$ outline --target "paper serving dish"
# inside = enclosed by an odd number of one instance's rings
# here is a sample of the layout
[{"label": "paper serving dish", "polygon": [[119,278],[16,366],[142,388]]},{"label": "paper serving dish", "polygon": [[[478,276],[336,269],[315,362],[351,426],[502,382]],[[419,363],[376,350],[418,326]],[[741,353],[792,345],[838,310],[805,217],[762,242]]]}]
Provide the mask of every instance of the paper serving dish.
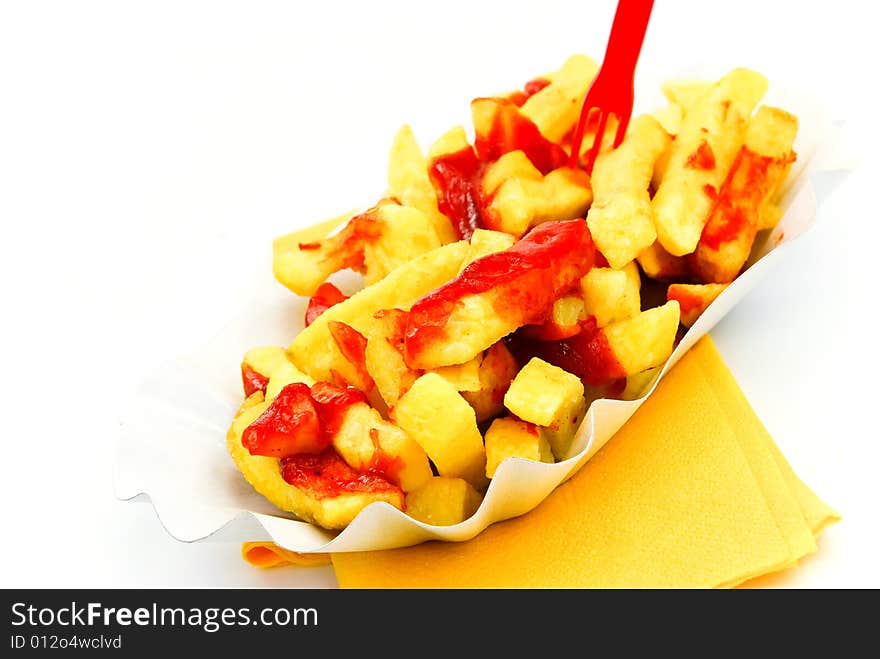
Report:
[{"label": "paper serving dish", "polygon": [[808,96],[771,81],[770,91],[763,102],[785,108],[799,117],[800,127],[794,149],[798,156],[780,202],[785,214],[769,235],[758,237],[747,268],[710,306],[684,336],[645,396],[634,401],[598,400],[592,404],[576,436],[570,458],[553,464],[510,458],[499,467],[476,514],[455,526],[432,526],[415,520],[387,503],[371,503],[341,532],[327,531],[278,510],[250,487],[233,463],[225,448],[225,434],[242,398],[238,367],[243,353],[256,344],[288,345],[300,328],[308,299],[296,297],[274,281],[256,291],[251,305],[236,315],[210,342],[159,367],[145,378],[123,414],[114,475],[115,495],[126,500],[141,494],[148,495],[165,529],[178,540],[195,541],[216,532],[239,515],[251,514],[278,545],[298,552],[345,552],[403,547],[429,540],[467,541],[493,523],[526,513],[537,505],[605,445],[653,391],[659,381],[679,358],[782,260],[796,239],[814,224],[817,204],[809,176],[820,168],[818,154],[827,139],[829,127],[818,107]]}]

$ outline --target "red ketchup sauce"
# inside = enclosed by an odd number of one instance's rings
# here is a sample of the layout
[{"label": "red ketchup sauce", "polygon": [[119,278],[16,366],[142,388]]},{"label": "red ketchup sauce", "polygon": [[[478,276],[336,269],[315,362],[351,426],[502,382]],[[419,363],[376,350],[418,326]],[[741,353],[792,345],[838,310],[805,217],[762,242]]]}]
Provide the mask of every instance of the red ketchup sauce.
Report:
[{"label": "red ketchup sauce", "polygon": [[507,153],[521,149],[536,168],[545,175],[552,170],[564,166],[569,158],[561,146],[550,141],[543,136],[536,125],[519,111],[515,104],[504,99],[498,99],[498,105],[487,135],[476,134],[474,146],[478,157],[482,162],[493,162]]},{"label": "red ketchup sauce", "polygon": [[581,326],[580,333],[564,339],[552,341],[537,340],[520,330],[508,339],[508,346],[520,364],[524,364],[533,357],[537,357],[561,368],[579,377],[587,384],[593,386],[609,385],[626,376],[625,372],[612,351],[603,332],[596,326],[594,317],[589,317]]},{"label": "red ketchup sauce", "polygon": [[787,157],[775,158],[759,155],[743,147],[737,157],[727,178],[715,197],[713,208],[701,235],[700,244],[717,251],[724,244],[735,240],[746,232],[745,236],[750,239],[757,225],[758,210],[762,200],[766,197],[774,178],[767,174],[774,168],[783,168],[795,159],[795,155],[791,152]]},{"label": "red ketchup sauce", "polygon": [[282,476],[286,482],[309,491],[319,498],[337,495],[346,491],[372,492],[397,489],[398,474],[403,467],[401,459],[390,455],[380,449],[377,429],[371,429],[371,438],[376,449],[364,474],[348,466],[332,447],[333,438],[341,428],[348,410],[353,405],[367,402],[366,396],[359,390],[349,387],[340,387],[328,382],[317,382],[310,388],[302,383],[293,383],[285,386],[262,415],[246,428],[242,436],[242,443],[252,455],[281,458]]},{"label": "red ketchup sauce", "polygon": [[551,84],[550,80],[543,78],[536,78],[526,83],[523,90],[513,92],[506,97],[519,108],[535,94]]},{"label": "red ketchup sauce", "polygon": [[335,305],[348,299],[338,288],[331,283],[325,282],[319,286],[315,294],[310,299],[305,314],[304,324],[307,328],[318,317],[328,309]]},{"label": "red ketchup sauce", "polygon": [[330,449],[316,454],[299,454],[283,458],[280,462],[281,476],[288,484],[308,492],[317,499],[337,497],[344,494],[358,493],[401,492],[400,488],[373,472],[361,473],[350,467],[335,450]]},{"label": "red ketchup sauce", "polygon": [[556,298],[589,270],[593,265],[595,250],[586,222],[581,219],[541,223],[507,250],[487,255],[472,262],[453,280],[418,300],[412,307],[408,315],[404,346],[405,358],[408,364],[432,343],[446,339],[445,324],[463,297],[494,291],[494,313],[507,315],[515,326],[544,321]]},{"label": "red ketchup sauce", "polygon": [[308,386],[302,383],[293,383],[284,387],[263,413],[244,430],[241,441],[243,446],[253,455],[280,458],[299,453],[320,451],[328,446],[332,438],[322,431],[320,419]]},{"label": "red ketchup sauce", "polygon": [[689,156],[685,164],[686,168],[705,170],[711,170],[715,168],[716,164],[714,153],[707,141],[703,140],[700,144],[696,151]]},{"label": "red ketchup sauce", "polygon": [[459,239],[469,240],[475,229],[485,227],[482,218],[486,203],[483,198],[481,181],[483,168],[472,148],[468,146],[461,150],[440,156],[429,163],[429,176],[435,188],[438,199],[438,209],[451,220]]},{"label": "red ketchup sauce", "polygon": [[680,314],[682,318],[686,318],[690,314],[695,312],[697,316],[704,310],[705,300],[700,296],[686,290],[679,288],[674,289],[670,288],[667,296],[669,300],[674,300],[678,301],[680,308]]},{"label": "red ketchup sauce", "polygon": [[[476,228],[493,228],[494,222],[488,210],[492,199],[482,191],[482,179],[486,166],[510,151],[522,150],[537,169],[543,174],[565,165],[568,157],[561,146],[546,139],[535,124],[520,112],[516,99],[496,98],[496,110],[487,133],[476,135],[474,145],[432,159],[429,164],[429,176],[437,193],[439,210],[451,220],[459,239],[469,239]],[[522,103],[550,82],[538,79],[527,84]]]},{"label": "red ketchup sauce", "polygon": [[355,329],[345,323],[337,321],[329,321],[328,328],[334,341],[346,360],[350,362],[355,369],[357,382],[351,383],[363,391],[370,391],[375,385],[372,378],[367,371],[365,354],[367,339]]},{"label": "red ketchup sauce", "polygon": [[249,364],[243,362],[241,365],[241,376],[245,398],[258,391],[265,393],[268,382],[268,378],[251,368]]}]

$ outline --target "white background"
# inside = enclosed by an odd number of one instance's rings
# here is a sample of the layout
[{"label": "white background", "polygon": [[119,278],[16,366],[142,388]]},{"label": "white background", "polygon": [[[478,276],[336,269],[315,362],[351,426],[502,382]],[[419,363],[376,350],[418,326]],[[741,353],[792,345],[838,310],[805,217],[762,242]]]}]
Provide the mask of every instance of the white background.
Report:
[{"label": "white background", "polygon": [[[247,302],[249,291],[270,269],[269,245],[273,236],[374,200],[383,191],[388,145],[399,124],[409,121],[424,146],[451,125],[467,121],[470,98],[512,88],[560,64],[575,51],[601,58],[615,2],[410,2],[5,2],[0,5],[0,271],[3,345],[0,582],[1,587],[332,586],[329,569],[257,571],[240,561],[238,539],[259,529],[241,524],[201,543],[183,544],[166,534],[149,504],[114,500],[110,483],[120,412],[138,381],[156,364],[198,345]],[[741,385],[799,475],[845,517],[822,536],[818,553],[773,582],[780,587],[879,587],[878,474],[876,285],[878,225],[873,95],[878,40],[864,2],[692,2],[657,0],[636,79],[662,78],[703,64],[723,70],[740,64],[815,91],[830,116],[843,122],[856,165],[849,177],[816,181],[822,201],[818,223],[770,278],[735,309],[712,334]]]}]

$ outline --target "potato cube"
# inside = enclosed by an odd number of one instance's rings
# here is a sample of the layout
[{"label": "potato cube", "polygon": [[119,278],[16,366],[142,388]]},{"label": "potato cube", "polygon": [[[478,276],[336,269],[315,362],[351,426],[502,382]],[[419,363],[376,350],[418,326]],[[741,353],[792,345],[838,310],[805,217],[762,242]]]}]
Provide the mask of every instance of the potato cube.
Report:
[{"label": "potato cube", "polygon": [[581,280],[581,287],[586,315],[595,316],[597,327],[603,327],[613,322],[630,318],[640,313],[640,288],[641,282],[638,268],[633,261],[620,270],[608,268],[593,268]]},{"label": "potato cube", "polygon": [[463,479],[439,476],[435,476],[421,487],[407,494],[406,501],[406,513],[417,520],[431,525],[446,526],[460,523],[474,514],[482,501],[482,496],[470,483]]},{"label": "potato cube", "polygon": [[401,397],[391,411],[391,418],[411,437],[420,444],[437,468],[439,475],[463,478],[480,490],[486,486],[485,467],[486,455],[481,434],[478,428],[474,411],[449,382],[436,373],[427,373],[415,381],[411,388]]},{"label": "potato cube", "polygon": [[585,318],[585,304],[583,298],[578,295],[564,295],[556,300],[553,305],[550,316],[550,322],[559,327],[567,327],[575,325]]},{"label": "potato cube", "polygon": [[626,375],[637,373],[662,364],[671,355],[679,323],[679,315],[680,311],[678,302],[671,300],[664,305],[643,311],[633,318],[613,323],[603,328],[602,331],[612,352]]},{"label": "potato cube", "polygon": [[512,417],[494,419],[485,436],[485,444],[487,460],[486,467],[486,476],[491,479],[494,475],[496,470],[503,460],[509,457],[516,457],[550,463],[554,461],[549,442],[542,434],[538,426]]},{"label": "potato cube", "polygon": [[620,397],[623,400],[634,400],[639,398],[646,394],[663,367],[657,366],[638,373],[632,374],[627,376],[624,390]]},{"label": "potato cube", "polygon": [[582,396],[577,399],[575,404],[568,409],[566,413],[557,418],[548,426],[541,428],[541,434],[547,440],[553,454],[557,460],[568,459],[572,442],[576,433],[582,422],[588,407],[586,396]]},{"label": "potato cube", "polygon": [[511,413],[524,420],[537,425],[547,427],[561,419],[577,407],[584,394],[584,385],[578,377],[534,356],[517,374],[504,397],[504,405]]},{"label": "potato cube", "polygon": [[718,296],[727,288],[727,284],[705,284],[701,285],[673,284],[667,288],[667,300],[675,300],[679,303],[681,316],[681,324],[688,328],[692,326],[699,317]]}]

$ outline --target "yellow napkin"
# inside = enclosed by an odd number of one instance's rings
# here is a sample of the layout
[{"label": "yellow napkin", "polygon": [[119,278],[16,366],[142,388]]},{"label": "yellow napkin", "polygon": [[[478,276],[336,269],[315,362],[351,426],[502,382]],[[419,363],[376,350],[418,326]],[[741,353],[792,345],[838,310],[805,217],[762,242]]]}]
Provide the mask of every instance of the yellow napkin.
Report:
[{"label": "yellow napkin", "polygon": [[790,567],[817,549],[815,536],[840,517],[800,481],[764,429],[707,335],[683,357],[626,425],[571,479],[556,489],[538,508],[518,518],[494,524],[471,541],[460,543],[429,542],[413,547],[385,551],[335,554],[331,558],[341,588],[684,588],[733,587],[753,578]]}]

